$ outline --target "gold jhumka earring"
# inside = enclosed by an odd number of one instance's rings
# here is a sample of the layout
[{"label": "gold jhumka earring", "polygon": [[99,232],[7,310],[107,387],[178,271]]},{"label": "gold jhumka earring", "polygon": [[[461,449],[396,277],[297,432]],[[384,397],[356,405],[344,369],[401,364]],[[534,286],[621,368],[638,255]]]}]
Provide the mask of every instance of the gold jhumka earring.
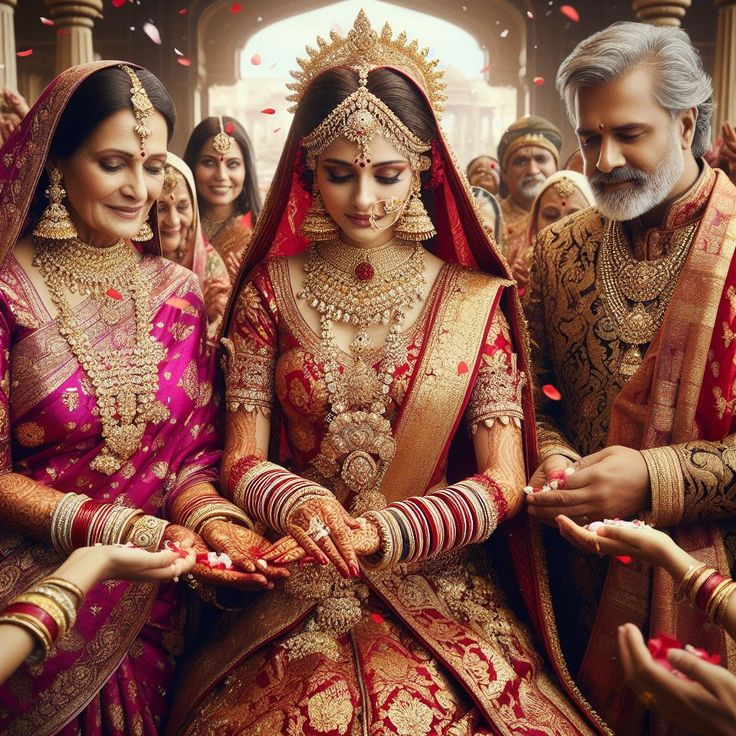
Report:
[{"label": "gold jhumka earring", "polygon": [[46,240],[64,240],[77,237],[77,232],[68,211],[61,201],[67,195],[62,185],[62,173],[56,166],[51,166],[48,173],[50,181],[50,185],[45,192],[49,199],[49,203],[32,233],[35,237]]},{"label": "gold jhumka earring", "polygon": [[421,241],[431,238],[437,234],[434,226],[421,198],[419,175],[415,173],[413,188],[407,203],[401,215],[397,221],[394,233],[396,237],[412,241]]},{"label": "gold jhumka earring", "polygon": [[337,225],[326,211],[319,191],[315,182],[312,188],[312,201],[301,224],[300,233],[313,242],[317,242],[334,239],[339,234],[339,229]]}]

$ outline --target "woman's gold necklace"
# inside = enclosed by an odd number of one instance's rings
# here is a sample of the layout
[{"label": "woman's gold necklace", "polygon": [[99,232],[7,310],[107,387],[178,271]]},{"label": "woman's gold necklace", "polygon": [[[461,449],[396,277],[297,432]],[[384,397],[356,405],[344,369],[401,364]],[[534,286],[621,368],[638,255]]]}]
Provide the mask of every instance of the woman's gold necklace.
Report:
[{"label": "woman's gold necklace", "polygon": [[[102,427],[103,449],[89,464],[92,469],[111,476],[141,447],[144,430],[148,421],[158,423],[167,418],[170,412],[155,399],[159,384],[158,365],[165,356],[164,348],[151,334],[152,310],[150,304],[150,287],[142,273],[133,248],[122,240],[108,248],[95,248],[75,239],[62,241],[34,239],[34,263],[43,278],[58,313],[56,319],[59,331],[90,380],[94,389]],[[106,321],[102,311],[109,308],[108,301],[121,302],[127,295],[133,299],[136,328],[132,346],[96,351],[87,335],[75,317],[64,290],[90,297],[99,303],[101,316]]]},{"label": "woman's gold necklace", "polygon": [[[380,483],[395,453],[395,444],[390,423],[385,416],[394,372],[403,359],[401,329],[407,313],[422,298],[425,279],[424,251],[420,244],[392,240],[373,249],[356,248],[337,240],[312,245],[304,265],[305,281],[298,297],[308,302],[320,315],[323,364],[331,411],[326,416],[327,430],[314,465],[325,479],[338,477],[354,495],[350,511],[357,513],[386,506],[385,497],[380,492]],[[333,324],[335,320],[358,328],[351,344],[352,361],[341,372]],[[375,346],[368,333],[368,327],[379,324],[389,325],[379,370],[375,370],[367,354]]]},{"label": "woman's gold necklace", "polygon": [[632,256],[624,240],[620,223],[612,220],[607,223],[600,255],[599,288],[608,315],[620,341],[630,346],[625,350],[619,368],[619,374],[628,377],[635,373],[642,361],[641,346],[651,342],[662,322],[697,229],[697,222],[682,228],[674,235],[672,246],[666,255],[653,261],[639,261]]}]

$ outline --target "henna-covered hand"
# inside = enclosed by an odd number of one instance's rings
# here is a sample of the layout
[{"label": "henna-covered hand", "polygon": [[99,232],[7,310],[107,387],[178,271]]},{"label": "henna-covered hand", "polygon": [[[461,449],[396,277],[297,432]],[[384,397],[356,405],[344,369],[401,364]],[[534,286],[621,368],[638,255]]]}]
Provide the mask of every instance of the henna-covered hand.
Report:
[{"label": "henna-covered hand", "polygon": [[[287,524],[287,530],[305,551],[321,564],[332,563],[343,577],[357,577],[360,573],[356,555],[353,545],[350,531],[359,528],[360,524],[352,517],[335,498],[312,498],[300,504],[291,512]],[[315,533],[313,529],[326,529],[327,533]]]},{"label": "henna-covered hand", "polygon": [[[252,590],[273,589],[273,584],[263,574],[253,572],[249,573],[235,570],[225,570],[215,569],[199,563],[191,569],[189,574],[201,582],[211,585],[229,587],[248,591]],[[183,546],[193,546],[197,555],[206,554],[212,551],[205,543],[201,537],[190,530],[175,524],[170,524],[166,529],[164,535],[164,541],[179,542]]]},{"label": "henna-covered hand", "polygon": [[269,541],[255,532],[245,527],[223,521],[214,520],[205,524],[201,531],[201,535],[204,540],[214,551],[226,553],[231,559],[242,571],[250,573],[258,572],[271,581],[288,577],[289,573],[286,568],[275,565],[270,565],[263,557],[264,551],[270,547]]}]

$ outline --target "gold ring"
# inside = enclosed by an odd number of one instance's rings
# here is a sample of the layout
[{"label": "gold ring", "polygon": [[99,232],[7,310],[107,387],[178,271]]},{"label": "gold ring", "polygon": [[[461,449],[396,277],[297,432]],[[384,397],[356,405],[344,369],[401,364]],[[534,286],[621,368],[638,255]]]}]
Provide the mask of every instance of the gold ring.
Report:
[{"label": "gold ring", "polygon": [[646,708],[651,708],[655,705],[656,701],[655,697],[649,690],[644,690],[639,693],[638,698],[639,703]]}]

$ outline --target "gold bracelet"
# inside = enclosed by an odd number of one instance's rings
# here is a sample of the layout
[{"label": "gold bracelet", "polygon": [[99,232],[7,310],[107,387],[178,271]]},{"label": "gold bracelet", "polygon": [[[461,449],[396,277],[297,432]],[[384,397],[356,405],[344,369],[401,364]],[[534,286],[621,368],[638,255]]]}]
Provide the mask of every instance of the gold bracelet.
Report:
[{"label": "gold bracelet", "polygon": [[85,597],[85,595],[81,588],[72,582],[62,578],[52,576],[42,580],[42,582],[53,584],[74,594],[77,598],[77,609]]},{"label": "gold bracelet", "polygon": [[74,602],[66,591],[60,589],[44,581],[42,581],[31,588],[28,592],[33,593],[37,593],[45,596],[58,605],[62,610],[65,616],[65,624],[67,630],[71,629],[75,623],[77,612]]},{"label": "gold bracelet", "polygon": [[364,518],[378,530],[379,540],[379,551],[368,556],[362,558],[364,566],[369,569],[380,570],[389,567],[389,558],[393,556],[395,552],[392,548],[393,535],[385,515],[375,511],[368,511],[361,516]]},{"label": "gold bracelet", "polygon": [[687,569],[675,592],[674,597],[677,602],[688,597],[687,590],[693,580],[694,577],[700,575],[704,570],[708,568],[708,564],[703,563],[695,565],[690,565]]},{"label": "gold bracelet", "polygon": [[135,521],[126,541],[136,546],[151,551],[158,551],[166,529],[169,524],[167,520],[150,515],[144,515]]},{"label": "gold bracelet", "polygon": [[36,639],[39,644],[26,659],[27,664],[32,665],[38,664],[46,658],[52,645],[54,644],[50,633],[43,624],[34,617],[30,615],[21,613],[0,614],[0,624],[5,623],[16,625],[27,630]]},{"label": "gold bracelet", "polygon": [[729,580],[717,607],[714,608],[713,620],[715,624],[721,626],[731,597],[736,591],[736,582],[732,580]]},{"label": "gold bracelet", "polygon": [[57,603],[46,596],[39,593],[28,592],[20,595],[13,600],[11,604],[20,603],[28,603],[36,606],[42,609],[53,619],[57,626],[58,630],[58,638],[62,637],[68,629],[66,616],[63,610]]},{"label": "gold bracelet", "polygon": [[709,619],[713,621],[714,619],[714,613],[719,607],[724,595],[728,590],[729,585],[731,582],[730,578],[721,581],[713,591],[705,606],[705,612]]},{"label": "gold bracelet", "polygon": [[691,579],[691,583],[686,591],[687,596],[690,603],[693,607],[697,607],[697,598],[700,589],[711,576],[718,571],[713,568],[707,567]]},{"label": "gold bracelet", "polygon": [[111,514],[110,518],[106,521],[101,537],[102,544],[118,544],[122,543],[123,535],[126,527],[133,517],[143,512],[140,509],[121,506],[115,509]]}]

